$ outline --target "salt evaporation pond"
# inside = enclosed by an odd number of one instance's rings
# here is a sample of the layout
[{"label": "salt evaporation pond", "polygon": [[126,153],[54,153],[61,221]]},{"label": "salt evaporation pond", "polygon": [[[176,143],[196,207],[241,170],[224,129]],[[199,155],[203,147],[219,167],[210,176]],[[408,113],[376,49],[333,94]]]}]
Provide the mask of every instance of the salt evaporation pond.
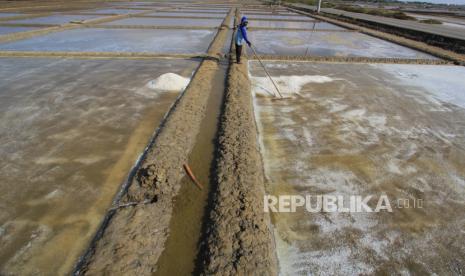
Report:
[{"label": "salt evaporation pond", "polygon": [[100,17],[97,15],[51,15],[53,16],[49,16],[32,18],[8,21],[5,23],[24,24],[61,24],[68,23],[72,21],[81,21],[94,19]]},{"label": "salt evaporation pond", "polygon": [[227,13],[199,13],[179,12],[160,12],[162,11],[148,14],[146,15],[153,16],[164,16],[183,17],[208,17],[223,18],[225,17]]},{"label": "salt evaporation pond", "polygon": [[103,9],[89,10],[84,12],[86,13],[105,14],[122,14],[137,13],[146,12],[147,10],[128,9],[113,9],[109,8],[111,9]]},{"label": "salt evaporation pond", "polygon": [[284,55],[304,55],[327,56],[341,56],[345,57],[349,56],[366,57],[399,58],[418,59],[435,59],[435,57],[403,46],[356,32],[311,32],[295,31],[291,32],[279,30],[252,30],[250,33],[251,40],[255,42],[257,52],[261,54]]},{"label": "salt evaporation pond", "polygon": [[[113,198],[147,144],[163,117],[178,96],[180,91],[167,92],[162,89],[182,88],[197,66],[199,62],[183,60],[118,60],[22,59],[2,58],[0,62],[0,156],[0,187],[2,191],[0,200],[0,275],[63,275],[68,274],[96,231]],[[165,75],[167,80],[183,80],[181,86],[176,87],[149,81],[167,73],[181,75],[174,79],[172,74]]]},{"label": "salt evaporation pond", "polygon": [[[273,195],[326,195],[341,196],[347,201],[351,195],[374,196],[368,205],[375,207],[379,198],[385,194],[389,199],[394,212],[366,213],[308,212],[302,207],[294,213],[271,213],[281,275],[328,274],[332,275],[375,274],[395,275],[404,273],[445,275],[458,274],[465,263],[465,212],[465,135],[465,68],[457,66],[343,64],[281,63],[267,62],[267,68],[285,94],[295,98],[278,101],[269,100],[274,89],[257,62],[250,62],[250,71],[255,98],[255,111],[259,129],[262,154],[265,168],[267,193]],[[409,209],[405,203],[397,199],[409,199]]]},{"label": "salt evaporation pond", "polygon": [[0,18],[9,17],[11,17],[21,15],[20,13],[0,13]]},{"label": "salt evaporation pond", "polygon": [[14,33],[26,31],[35,30],[37,30],[41,28],[33,27],[4,27],[0,26],[0,35],[2,35]]},{"label": "salt evaporation pond", "polygon": [[136,18],[129,18],[105,23],[102,25],[140,25],[163,26],[184,26],[188,27],[190,26],[211,27],[218,27],[222,22],[224,18],[212,19],[198,19],[176,18],[164,18],[138,17]]},{"label": "salt evaporation pond", "polygon": [[87,29],[81,29],[69,30],[61,32],[52,33],[23,40],[0,44],[0,50],[21,51],[65,51],[88,52],[141,52],[164,53],[205,53],[214,34],[214,31],[208,30],[170,30],[148,29]]},{"label": "salt evaporation pond", "polygon": [[249,14],[243,14],[251,21],[255,19],[266,20],[273,19],[286,20],[293,21],[291,20],[306,21],[313,21],[316,19],[305,16],[302,16],[298,14],[284,15],[278,15],[268,14],[270,15],[264,14],[253,14],[247,15]]},{"label": "salt evaporation pond", "polygon": [[256,27],[277,28],[288,28],[316,30],[345,30],[345,29],[336,25],[324,22],[311,21],[307,22],[284,21],[252,21],[252,19],[248,25],[252,28]]}]

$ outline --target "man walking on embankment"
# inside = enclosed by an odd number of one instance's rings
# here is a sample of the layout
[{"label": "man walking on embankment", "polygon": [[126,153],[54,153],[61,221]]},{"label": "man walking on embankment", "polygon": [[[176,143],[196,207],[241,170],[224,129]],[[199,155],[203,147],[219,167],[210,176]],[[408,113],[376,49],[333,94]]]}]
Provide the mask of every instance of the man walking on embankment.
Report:
[{"label": "man walking on embankment", "polygon": [[243,16],[241,19],[241,22],[237,27],[235,42],[236,52],[236,60],[238,64],[241,64],[241,60],[243,41],[244,41],[248,44],[249,48],[252,45],[247,36],[247,28],[248,22],[247,17]]}]

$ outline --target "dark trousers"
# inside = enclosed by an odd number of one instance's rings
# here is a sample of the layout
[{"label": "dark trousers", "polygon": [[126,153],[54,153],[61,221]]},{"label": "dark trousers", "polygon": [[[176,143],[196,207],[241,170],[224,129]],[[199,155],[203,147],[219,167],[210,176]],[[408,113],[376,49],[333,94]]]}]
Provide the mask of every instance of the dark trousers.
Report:
[{"label": "dark trousers", "polygon": [[239,63],[241,59],[242,49],[242,45],[237,45],[236,43],[235,47],[236,45],[236,59],[237,63]]}]

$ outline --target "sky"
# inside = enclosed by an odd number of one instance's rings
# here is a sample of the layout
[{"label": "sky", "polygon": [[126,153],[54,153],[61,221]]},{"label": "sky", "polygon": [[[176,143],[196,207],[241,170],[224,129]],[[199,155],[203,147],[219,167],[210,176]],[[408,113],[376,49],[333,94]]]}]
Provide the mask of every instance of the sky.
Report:
[{"label": "sky", "polygon": [[[465,5],[465,0],[419,0],[422,2],[439,3],[452,4],[456,4]],[[412,2],[416,0],[414,0],[401,0],[407,2]]]}]

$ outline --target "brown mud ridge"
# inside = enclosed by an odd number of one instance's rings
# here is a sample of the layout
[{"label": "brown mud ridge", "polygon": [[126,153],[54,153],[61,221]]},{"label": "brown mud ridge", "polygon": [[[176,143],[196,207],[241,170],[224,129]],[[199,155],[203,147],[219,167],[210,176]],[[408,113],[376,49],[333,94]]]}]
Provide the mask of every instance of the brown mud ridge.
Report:
[{"label": "brown mud ridge", "polygon": [[210,215],[210,221],[206,239],[206,255],[204,259],[204,274],[209,275],[275,275],[277,270],[269,218],[263,211],[263,198],[265,194],[263,168],[257,140],[257,130],[255,125],[250,82],[248,75],[247,63],[245,59],[242,65],[232,64],[229,73],[223,113],[221,120],[218,151],[216,189],[213,195],[213,208]]},{"label": "brown mud ridge", "polygon": [[376,37],[398,44],[411,48],[419,50],[430,54],[453,62],[457,64],[464,65],[465,63],[465,55],[435,46],[430,45],[419,40],[415,40],[397,35],[375,30],[369,28],[354,24],[341,21],[341,18],[334,19],[327,16],[323,16],[311,13],[306,12],[296,9],[287,7],[289,10],[305,15],[311,16],[320,20],[324,21],[347,28],[359,31],[362,33]]},{"label": "brown mud ridge", "polygon": [[[182,164],[187,162],[189,154],[194,146],[204,117],[213,79],[218,68],[216,60],[207,59],[202,62],[185,91],[175,104],[167,116],[159,132],[150,146],[128,186],[117,198],[117,206],[111,209],[88,250],[76,265],[74,275],[92,274],[90,275],[113,274],[146,275],[157,271],[157,262],[164,249],[164,245],[169,234],[169,225],[173,209],[173,198],[177,195],[180,188],[180,181],[185,174]],[[223,27],[217,34],[210,47],[208,53],[212,57],[220,53],[227,37],[228,29]],[[224,22],[230,22],[231,11]]]}]

